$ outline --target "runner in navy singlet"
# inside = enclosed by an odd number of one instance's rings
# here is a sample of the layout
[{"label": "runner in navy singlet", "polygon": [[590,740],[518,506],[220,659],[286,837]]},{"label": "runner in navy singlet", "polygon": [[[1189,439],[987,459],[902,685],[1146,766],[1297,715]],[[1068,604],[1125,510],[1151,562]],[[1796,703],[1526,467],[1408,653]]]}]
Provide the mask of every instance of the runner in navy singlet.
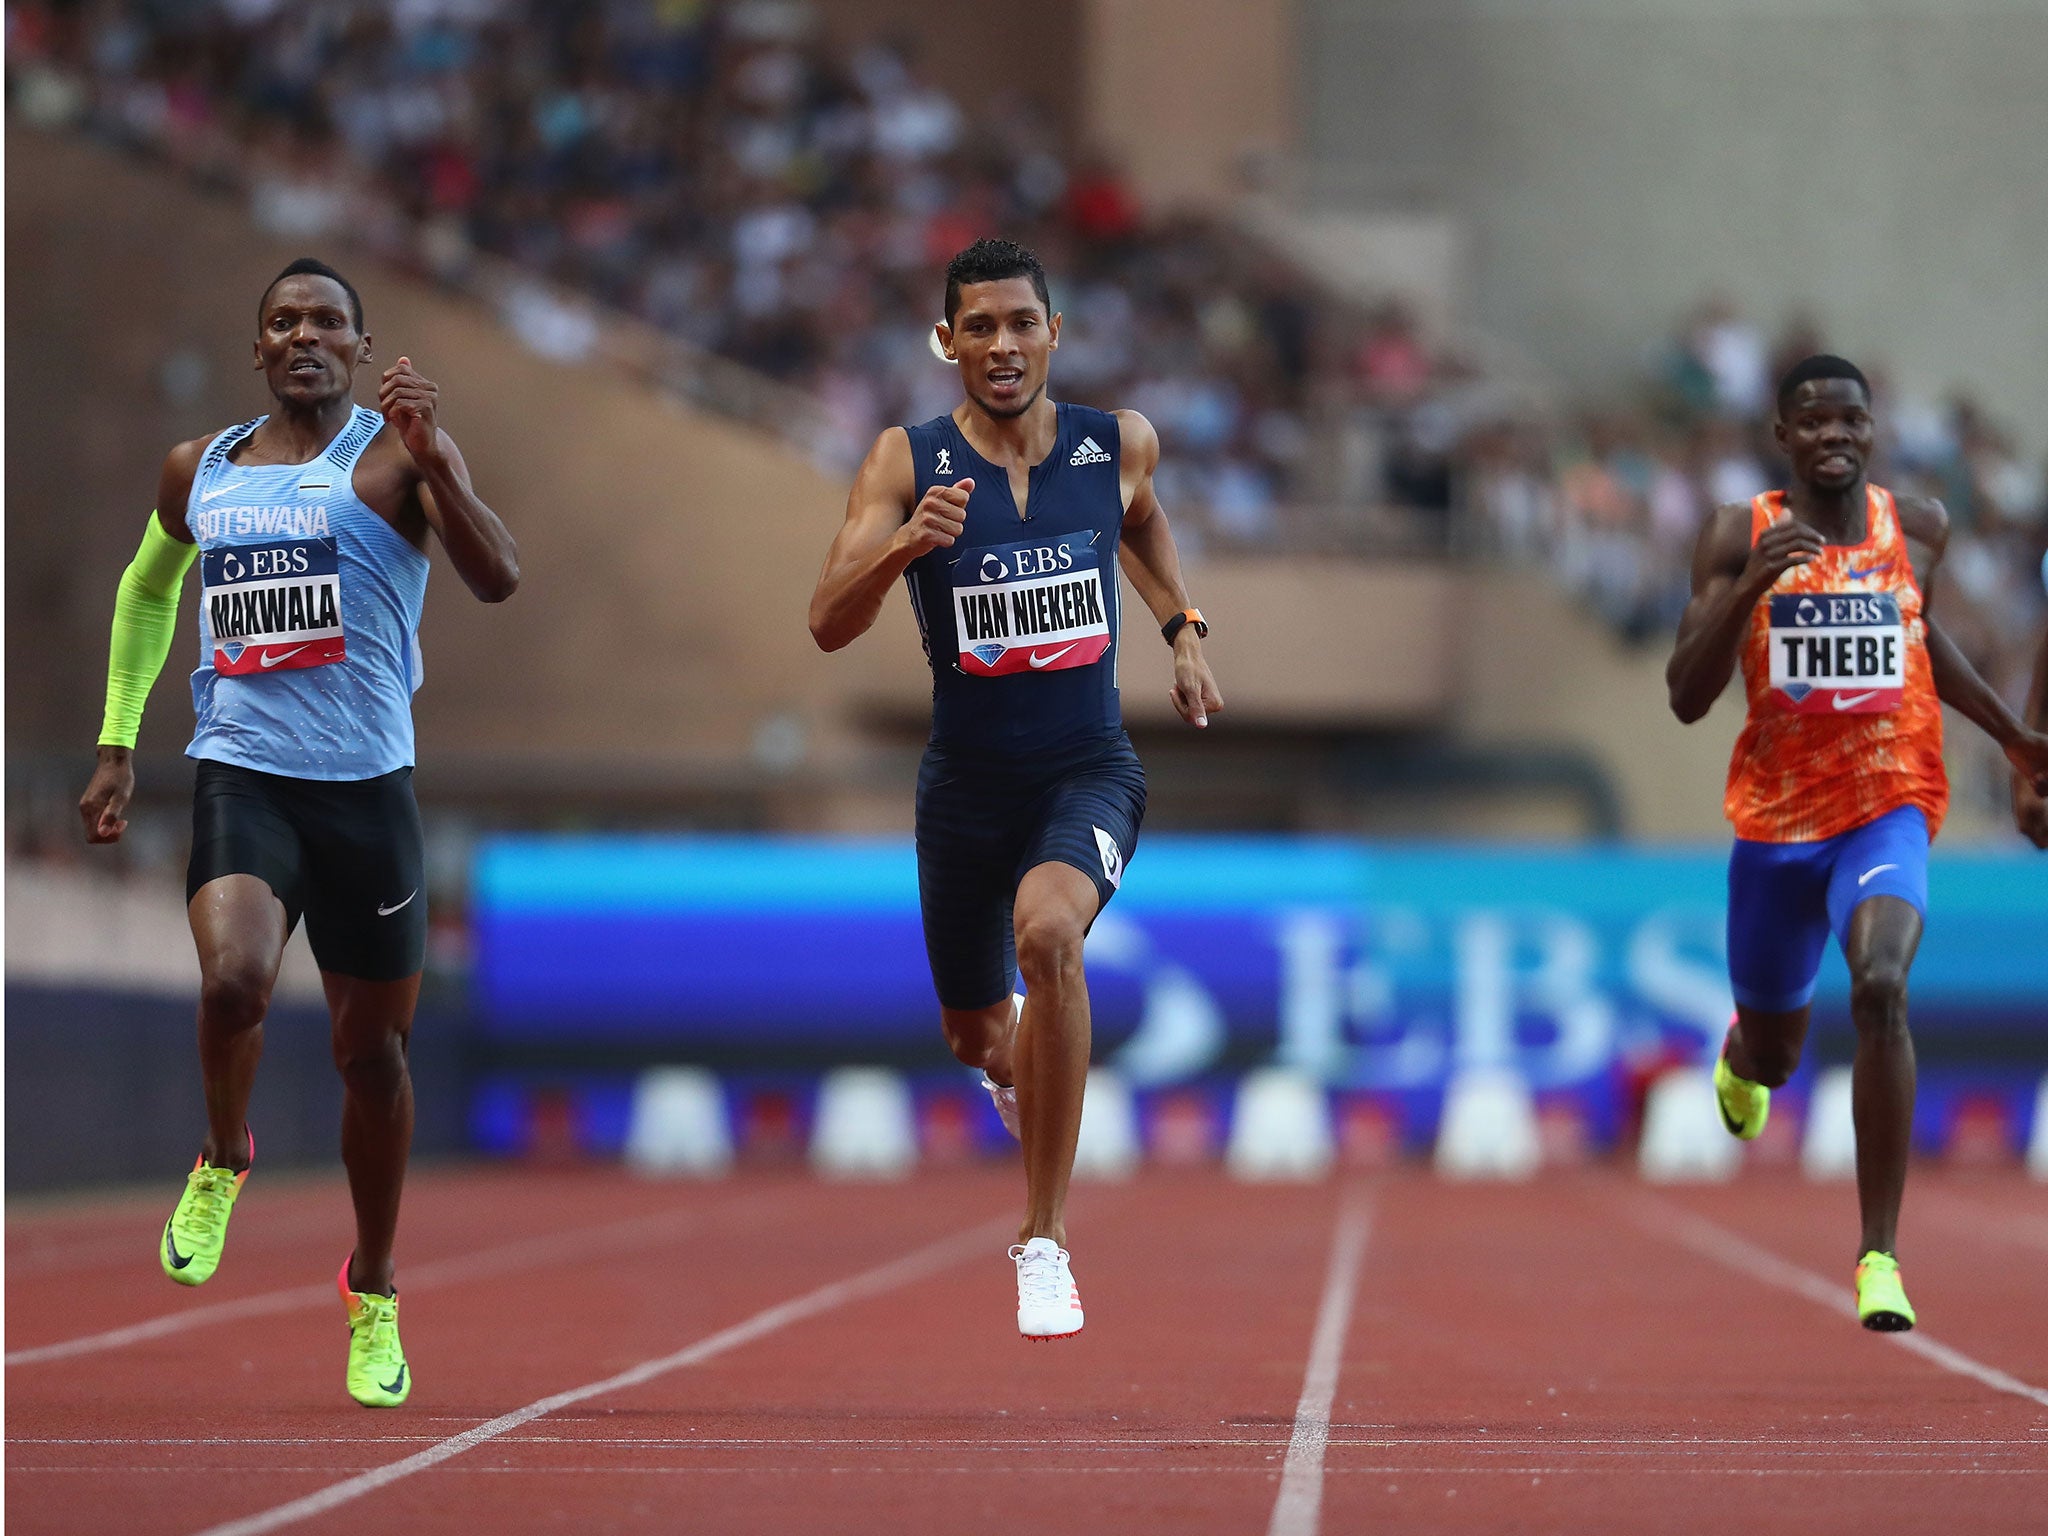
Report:
[{"label": "runner in navy singlet", "polygon": [[[1200,647],[1208,625],[1188,603],[1175,546],[1153,488],[1159,440],[1144,416],[1052,402],[1045,387],[1060,328],[1038,260],[1009,241],[979,240],[949,264],[940,347],[960,368],[965,400],[948,416],[882,433],[862,466],[810,607],[810,629],[823,650],[839,650],[870,628],[899,575],[905,580],[933,674],[933,730],[917,785],[917,846],[924,931],[946,1039],[957,1058],[976,1068],[1024,1152],[1028,1210],[1016,1248],[1020,1333],[1034,1340],[1078,1334],[1084,1319],[1065,1249],[1064,1209],[1090,1052],[1090,1013],[1082,962],[1083,938],[1133,855],[1145,806],[1145,777],[1122,726],[1116,671],[1121,625],[1118,562],[1174,650],[1174,707],[1198,728],[1223,704]],[[1029,998],[1012,998],[1020,970]]]}]

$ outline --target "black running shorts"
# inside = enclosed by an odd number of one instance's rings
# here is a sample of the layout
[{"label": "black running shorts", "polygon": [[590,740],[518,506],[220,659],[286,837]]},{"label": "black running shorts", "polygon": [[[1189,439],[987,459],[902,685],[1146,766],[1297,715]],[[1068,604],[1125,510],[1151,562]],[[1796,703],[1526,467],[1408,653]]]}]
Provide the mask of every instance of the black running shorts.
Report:
[{"label": "black running shorts", "polygon": [[1015,891],[1028,870],[1048,862],[1066,863],[1089,875],[1098,889],[1098,909],[1111,898],[1135,849],[1146,804],[1146,775],[1126,735],[1120,732],[1099,746],[1048,765],[1003,763],[929,747],[920,768],[916,804],[916,841],[924,935],[936,990],[942,1006],[961,1010],[983,1008],[1010,996],[1017,973],[1012,919]]},{"label": "black running shorts", "polygon": [[427,929],[423,834],[409,767],[363,781],[320,781],[281,776],[203,759],[197,765],[192,848],[187,881],[188,902],[207,883],[228,874],[250,874],[263,880],[286,908],[288,933],[304,916],[310,945],[321,970],[372,981],[400,980],[422,971]]}]

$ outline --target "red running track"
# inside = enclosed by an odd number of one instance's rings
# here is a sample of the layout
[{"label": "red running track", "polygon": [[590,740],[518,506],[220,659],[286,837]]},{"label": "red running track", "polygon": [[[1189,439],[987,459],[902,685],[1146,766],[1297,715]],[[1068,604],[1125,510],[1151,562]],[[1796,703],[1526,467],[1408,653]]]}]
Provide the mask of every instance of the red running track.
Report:
[{"label": "red running track", "polygon": [[1918,1175],[1909,1194],[1905,1271],[1924,1324],[1907,1342],[1865,1333],[1842,1315],[1855,1235],[1852,1191],[1768,1175],[1713,1189],[1659,1190],[1602,1170],[1515,1187],[1444,1184],[1419,1171],[1315,1186],[1249,1187],[1190,1173],[1076,1191],[1072,1248],[1091,1322],[1078,1340],[1027,1346],[1014,1335],[1012,1270],[1003,1253],[1021,1193],[1009,1167],[853,1186],[758,1172],[711,1184],[648,1184],[608,1171],[473,1170],[422,1174],[409,1192],[400,1282],[415,1394],[396,1412],[359,1410],[342,1392],[345,1334],[330,1280],[347,1238],[346,1198],[337,1180],[258,1179],[238,1207],[227,1263],[205,1289],[179,1291],[157,1271],[153,1242],[173,1195],[9,1210],[6,1524],[9,1533],[335,1533],[716,1532],[1403,1533],[2019,1533],[2048,1526],[2048,1191],[2014,1177]]}]

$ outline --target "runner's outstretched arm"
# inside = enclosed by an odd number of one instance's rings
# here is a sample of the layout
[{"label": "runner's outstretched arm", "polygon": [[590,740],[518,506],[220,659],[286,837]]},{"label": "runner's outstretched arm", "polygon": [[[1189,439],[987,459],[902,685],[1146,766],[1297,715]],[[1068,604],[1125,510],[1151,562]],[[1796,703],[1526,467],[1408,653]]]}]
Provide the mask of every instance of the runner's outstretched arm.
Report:
[{"label": "runner's outstretched arm", "polygon": [[1910,523],[1909,535],[1928,546],[1934,556],[1921,579],[1926,647],[1937,697],[1981,728],[2001,747],[2016,772],[2026,777],[2039,790],[2048,790],[2048,737],[2029,727],[1979,674],[1933,617],[1936,575],[1951,530],[1947,513],[1939,502],[1919,497],[1899,501],[1902,523]]},{"label": "runner's outstretched arm", "polygon": [[131,759],[147,697],[161,673],[173,640],[182,585],[197,552],[184,516],[196,467],[211,436],[180,445],[168,455],[159,476],[158,507],[150,516],[140,548],[118,584],[110,644],[105,711],[97,747],[95,771],[78,805],[88,843],[117,843],[126,827],[125,809],[133,794],[135,780]]},{"label": "runner's outstretched arm", "polygon": [[[1120,427],[1122,479],[1129,490],[1121,532],[1120,560],[1136,591],[1160,626],[1191,607],[1173,537],[1155,491],[1154,476],[1161,455],[1156,431],[1140,412],[1125,410],[1116,412]],[[1192,623],[1182,626],[1173,639],[1175,682],[1169,696],[1177,712],[1192,725],[1205,728],[1210,714],[1222,711],[1224,702],[1202,651],[1202,637]]]},{"label": "runner's outstretched arm", "polygon": [[[2038,848],[2048,849],[2048,796],[2035,788],[2016,767],[2013,776],[2014,818],[2020,831]],[[2044,627],[2042,640],[2035,662],[2025,718],[2033,729],[2048,731],[2048,627]]]},{"label": "runner's outstretched arm", "polygon": [[503,602],[516,591],[520,578],[516,544],[500,518],[476,495],[465,461],[453,440],[436,422],[438,386],[417,373],[409,358],[403,357],[383,375],[379,393],[380,408],[395,428],[420,473],[419,495],[422,511],[466,586],[481,602]]},{"label": "runner's outstretched arm", "polygon": [[914,561],[932,547],[950,547],[964,530],[968,497],[975,483],[966,477],[949,486],[934,485],[912,509],[916,478],[907,431],[892,427],[880,435],[861,466],[850,494],[846,517],[829,550],[809,607],[809,627],[816,643],[827,653],[844,647],[872,627],[893,584]]},{"label": "runner's outstretched arm", "polygon": [[1693,558],[1691,599],[1683,615],[1667,673],[1670,706],[1681,723],[1690,724],[1705,716],[1733,676],[1754,605],[1786,569],[1806,563],[1825,547],[1817,531],[1787,516],[1772,525],[1750,545],[1750,508],[1742,503],[1718,507],[1702,527]]}]

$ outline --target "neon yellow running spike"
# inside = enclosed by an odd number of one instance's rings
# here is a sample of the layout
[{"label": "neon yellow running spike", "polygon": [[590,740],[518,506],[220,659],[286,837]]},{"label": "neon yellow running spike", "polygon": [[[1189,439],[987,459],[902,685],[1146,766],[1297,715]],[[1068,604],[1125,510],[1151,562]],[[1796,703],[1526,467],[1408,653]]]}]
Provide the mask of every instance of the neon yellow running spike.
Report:
[{"label": "neon yellow running spike", "polygon": [[1753,1140],[1761,1133],[1768,1119],[1771,1089],[1736,1075],[1727,1065],[1725,1040],[1723,1049],[1715,1064],[1713,1080],[1720,1115],[1726,1129],[1738,1139]]},{"label": "neon yellow running spike", "polygon": [[413,1384],[397,1331],[397,1296],[353,1292],[348,1283],[349,1259],[345,1259],[337,1278],[338,1288],[345,1305],[351,1337],[347,1368],[347,1390],[358,1403],[367,1407],[395,1407],[405,1402]]},{"label": "neon yellow running spike", "polygon": [[[207,1164],[202,1153],[188,1177],[186,1188],[160,1237],[159,1256],[165,1275],[180,1285],[198,1286],[213,1275],[222,1255],[229,1217],[250,1169],[236,1171]],[[249,1149],[253,1166],[253,1136]]]},{"label": "neon yellow running spike", "polygon": [[1883,1332],[1903,1332],[1915,1327],[1917,1317],[1904,1292],[1897,1262],[1891,1254],[1874,1250],[1865,1253],[1855,1268],[1858,1316],[1864,1328]]}]

